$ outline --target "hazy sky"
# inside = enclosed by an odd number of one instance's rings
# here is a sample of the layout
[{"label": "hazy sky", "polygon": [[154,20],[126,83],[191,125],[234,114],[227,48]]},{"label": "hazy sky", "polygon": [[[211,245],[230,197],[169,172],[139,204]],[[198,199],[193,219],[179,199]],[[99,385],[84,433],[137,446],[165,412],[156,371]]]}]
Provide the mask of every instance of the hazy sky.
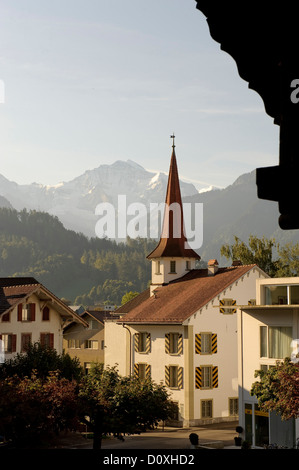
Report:
[{"label": "hazy sky", "polygon": [[0,13],[0,78],[5,86],[5,100],[0,106],[0,174],[20,184],[35,182],[51,185],[70,180],[90,169],[119,160],[131,159],[149,170],[168,171],[171,151],[171,133],[175,133],[178,164],[181,177],[196,183],[223,187],[229,185],[240,175],[258,167],[278,164],[278,128],[265,112],[261,98],[239,77],[235,63],[210,36],[205,17],[197,8],[193,0],[1,0]]}]

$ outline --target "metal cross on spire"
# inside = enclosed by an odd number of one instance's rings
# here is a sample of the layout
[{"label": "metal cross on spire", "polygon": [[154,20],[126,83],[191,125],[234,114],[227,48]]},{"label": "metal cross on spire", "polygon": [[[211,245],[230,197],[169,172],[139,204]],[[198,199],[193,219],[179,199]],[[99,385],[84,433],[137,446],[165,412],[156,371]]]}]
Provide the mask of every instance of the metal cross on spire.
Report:
[{"label": "metal cross on spire", "polygon": [[169,137],[172,139],[173,139],[173,143],[172,147],[175,148],[175,135],[174,134]]}]

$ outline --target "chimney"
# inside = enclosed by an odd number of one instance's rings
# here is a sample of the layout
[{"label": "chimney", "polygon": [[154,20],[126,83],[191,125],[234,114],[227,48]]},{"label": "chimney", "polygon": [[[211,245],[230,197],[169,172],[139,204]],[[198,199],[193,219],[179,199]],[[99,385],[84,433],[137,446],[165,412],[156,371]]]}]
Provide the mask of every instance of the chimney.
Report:
[{"label": "chimney", "polygon": [[215,259],[210,259],[208,263],[208,275],[211,276],[215,275],[218,270],[218,261]]},{"label": "chimney", "polygon": [[235,260],[232,262],[232,266],[235,266],[233,267],[238,266],[242,266],[242,264],[241,260]]}]

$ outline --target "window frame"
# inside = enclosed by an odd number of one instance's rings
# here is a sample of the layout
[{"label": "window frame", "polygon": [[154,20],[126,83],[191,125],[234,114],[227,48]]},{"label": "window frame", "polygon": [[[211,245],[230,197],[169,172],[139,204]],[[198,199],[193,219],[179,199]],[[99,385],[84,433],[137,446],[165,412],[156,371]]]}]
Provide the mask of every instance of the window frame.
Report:
[{"label": "window frame", "polygon": [[[213,418],[213,399],[209,399],[207,398],[205,399],[201,399],[200,405],[201,417],[203,419],[209,419]],[[208,404],[210,408],[210,413],[208,416],[206,413],[206,409],[203,413],[203,406],[207,404]]]},{"label": "window frame", "polygon": [[[260,325],[259,329],[260,351],[260,359],[268,359],[272,360],[283,359],[291,355],[291,343],[293,339],[293,327],[289,325]],[[286,328],[290,330],[289,340],[290,339],[289,351],[282,352],[281,357],[274,355],[270,355],[273,350],[278,347],[270,343],[271,339],[270,338],[270,330],[279,329],[283,329],[281,328]],[[278,331],[278,335],[282,333],[282,331]]]}]

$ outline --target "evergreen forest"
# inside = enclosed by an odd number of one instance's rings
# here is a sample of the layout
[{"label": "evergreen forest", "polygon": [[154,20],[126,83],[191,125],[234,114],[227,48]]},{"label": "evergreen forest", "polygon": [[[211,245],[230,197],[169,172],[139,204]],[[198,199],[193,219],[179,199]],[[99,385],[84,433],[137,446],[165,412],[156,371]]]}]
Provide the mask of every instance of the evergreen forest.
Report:
[{"label": "evergreen forest", "polygon": [[141,292],[147,288],[150,280],[150,263],[146,258],[156,245],[156,240],[126,238],[126,242],[119,243],[106,239],[88,238],[84,235],[66,229],[57,217],[52,216],[45,212],[23,210],[19,211],[8,208],[0,208],[0,277],[19,276],[29,276],[35,278],[56,295],[71,304],[80,305],[91,307],[107,304],[120,305],[123,296],[128,292]]}]

